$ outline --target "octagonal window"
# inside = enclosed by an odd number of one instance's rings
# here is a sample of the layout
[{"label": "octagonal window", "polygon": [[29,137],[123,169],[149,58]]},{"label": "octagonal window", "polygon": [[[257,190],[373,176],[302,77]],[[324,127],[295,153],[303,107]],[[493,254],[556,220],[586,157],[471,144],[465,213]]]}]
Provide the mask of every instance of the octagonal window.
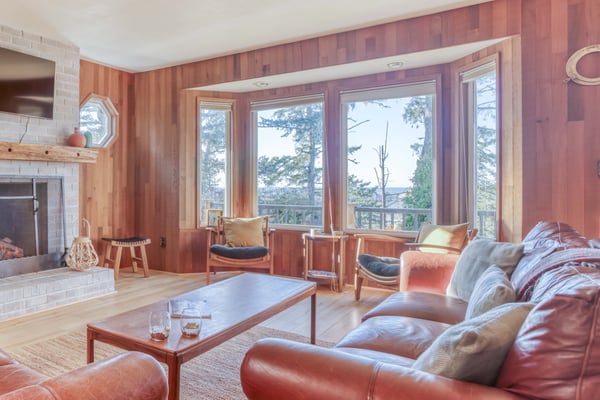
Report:
[{"label": "octagonal window", "polygon": [[91,142],[86,147],[107,147],[113,142],[117,135],[117,122],[118,112],[108,97],[91,94],[83,101],[80,110],[80,131],[89,139],[91,136]]}]

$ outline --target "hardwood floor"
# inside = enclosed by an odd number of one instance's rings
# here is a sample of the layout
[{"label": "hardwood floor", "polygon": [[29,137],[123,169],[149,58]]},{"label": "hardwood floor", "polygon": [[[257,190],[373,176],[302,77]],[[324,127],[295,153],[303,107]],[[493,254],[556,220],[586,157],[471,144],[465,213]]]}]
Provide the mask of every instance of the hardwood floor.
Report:
[{"label": "hardwood floor", "polygon": [[[0,322],[0,342],[2,350],[9,351],[27,344],[49,339],[76,330],[83,329],[88,322],[100,319],[164,299],[204,286],[205,279],[203,273],[187,274],[176,274],[152,270],[150,278],[144,278],[141,273],[134,274],[126,270],[120,272],[120,277],[116,285],[116,293],[78,303],[6,320]],[[317,339],[337,343],[347,332],[360,323],[361,316],[388,296],[391,292],[379,289],[363,288],[360,302],[355,302],[352,287],[347,285],[342,293],[333,292],[326,286],[320,286],[317,298]],[[260,324],[263,326],[308,336],[309,330],[310,299],[307,299]],[[235,275],[231,273],[219,273],[211,280],[218,281]]]}]

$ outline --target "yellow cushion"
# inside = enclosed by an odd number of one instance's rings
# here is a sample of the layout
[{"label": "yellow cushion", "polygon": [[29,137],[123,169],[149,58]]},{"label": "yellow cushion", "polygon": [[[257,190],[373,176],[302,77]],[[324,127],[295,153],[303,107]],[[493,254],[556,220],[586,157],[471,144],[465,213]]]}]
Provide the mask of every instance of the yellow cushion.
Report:
[{"label": "yellow cushion", "polygon": [[[419,233],[417,240],[420,243],[451,247],[460,250],[464,247],[467,232],[468,224],[464,223],[465,224],[449,225],[445,225],[423,224]],[[435,253],[447,253],[447,251],[440,249],[436,249],[424,247],[420,251]]]},{"label": "yellow cushion", "polygon": [[225,241],[227,246],[234,247],[264,246],[263,231],[263,217],[247,218],[233,218],[223,217]]}]

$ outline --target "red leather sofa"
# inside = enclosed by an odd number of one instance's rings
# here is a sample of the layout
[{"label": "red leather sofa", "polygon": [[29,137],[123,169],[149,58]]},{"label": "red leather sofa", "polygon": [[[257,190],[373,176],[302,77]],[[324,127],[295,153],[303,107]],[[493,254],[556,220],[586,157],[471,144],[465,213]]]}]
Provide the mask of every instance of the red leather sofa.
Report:
[{"label": "red leather sofa", "polygon": [[0,351],[0,400],[42,400],[46,399],[59,400],[138,400],[162,400],[167,398],[168,391],[166,375],[159,363],[149,356],[138,352],[125,352],[108,359],[96,362],[56,377],[50,378],[14,361],[8,354]]},{"label": "red leather sofa", "polygon": [[577,400],[600,399],[600,269],[600,249],[594,248],[598,241],[589,241],[569,225],[556,222],[541,222],[531,230],[523,241],[524,253],[510,277],[519,302],[531,302],[531,308],[506,356],[500,362],[500,371],[495,384],[487,385],[445,377],[413,368],[416,359],[446,330],[463,320],[468,305],[465,301],[442,294],[415,292],[399,292],[392,295],[364,316],[362,322],[331,349],[280,339],[269,338],[258,341],[246,354],[240,373],[243,390],[249,399],[397,399],[491,400],[498,399],[530,399]]}]

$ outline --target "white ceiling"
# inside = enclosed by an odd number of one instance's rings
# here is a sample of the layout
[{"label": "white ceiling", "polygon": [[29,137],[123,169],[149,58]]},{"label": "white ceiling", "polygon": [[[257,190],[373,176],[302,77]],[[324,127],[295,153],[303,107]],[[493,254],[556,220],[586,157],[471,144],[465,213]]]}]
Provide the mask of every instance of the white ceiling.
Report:
[{"label": "white ceiling", "polygon": [[83,59],[133,72],[145,71],[214,57],[328,34],[485,2],[489,0],[259,0],[0,0],[0,24],[78,46]]}]

